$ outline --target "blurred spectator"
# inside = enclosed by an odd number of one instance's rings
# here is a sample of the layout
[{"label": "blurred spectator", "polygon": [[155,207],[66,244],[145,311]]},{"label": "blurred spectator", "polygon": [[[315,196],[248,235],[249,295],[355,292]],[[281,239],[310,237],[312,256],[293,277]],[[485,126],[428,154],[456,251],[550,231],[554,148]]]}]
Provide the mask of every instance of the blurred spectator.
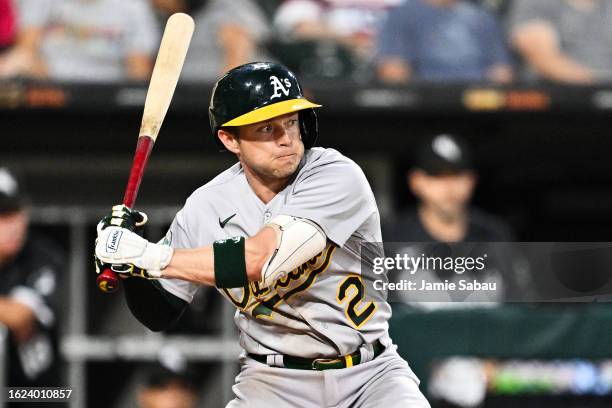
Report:
[{"label": "blurred spectator", "polygon": [[608,0],[516,0],[510,13],[510,34],[512,43],[533,71],[527,75],[565,83],[586,84],[604,80],[612,80],[612,3]]},{"label": "blurred spectator", "polygon": [[4,167],[0,168],[0,323],[7,327],[10,333],[9,352],[9,368],[8,381],[10,386],[46,386],[59,385],[55,332],[57,327],[58,277],[58,271],[66,265],[60,252],[53,244],[38,236],[28,233],[29,217],[25,195],[13,173]]},{"label": "blurred spectator", "polygon": [[15,39],[16,23],[16,17],[12,0],[0,0],[0,52],[13,44]]},{"label": "blurred spectator", "polygon": [[156,8],[166,17],[175,12],[181,11],[190,13],[194,19],[196,27],[194,34],[182,73],[182,79],[189,81],[214,81],[223,73],[234,67],[255,60],[270,60],[262,45],[271,33],[270,29],[262,10],[255,0],[152,0]]},{"label": "blurred spectator", "polygon": [[138,408],[196,408],[197,396],[195,378],[191,369],[187,364],[184,358],[178,351],[167,347],[163,349],[167,353],[159,364],[148,368],[145,377],[145,381],[138,392]]},{"label": "blurred spectator", "polygon": [[16,45],[0,62],[0,76],[29,76],[64,81],[89,82],[105,82],[131,80],[146,80],[150,75],[154,55],[158,46],[159,34],[154,15],[149,5],[143,0],[20,0],[20,30]]},{"label": "blurred spectator", "polygon": [[294,40],[328,40],[336,42],[350,48],[361,60],[369,60],[373,55],[375,44],[375,38],[388,9],[401,3],[399,0],[287,0],[278,9],[275,18],[275,24],[284,38],[290,38]]},{"label": "blurred spectator", "polygon": [[506,83],[512,79],[510,60],[502,34],[495,18],[483,8],[463,0],[407,0],[404,4],[391,12],[379,36],[377,57],[379,78],[385,82],[405,83],[412,79],[447,81],[487,80]]},{"label": "blurred spectator", "polygon": [[419,201],[417,208],[399,217],[395,222],[393,228],[388,231],[385,241],[428,242],[501,242],[513,240],[509,228],[499,220],[470,206],[470,202],[477,180],[477,176],[473,168],[471,153],[466,142],[457,136],[442,134],[426,140],[417,148],[414,168],[407,173],[407,182],[410,189]]}]

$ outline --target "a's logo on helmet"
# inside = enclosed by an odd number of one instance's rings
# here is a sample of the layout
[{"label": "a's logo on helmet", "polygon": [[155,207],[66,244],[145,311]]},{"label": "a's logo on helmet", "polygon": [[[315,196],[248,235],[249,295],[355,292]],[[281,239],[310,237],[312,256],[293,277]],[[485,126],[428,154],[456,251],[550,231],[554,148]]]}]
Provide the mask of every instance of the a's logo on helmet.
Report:
[{"label": "a's logo on helmet", "polygon": [[274,93],[270,99],[273,99],[277,97],[281,97],[281,91],[285,96],[289,96],[289,88],[291,87],[291,83],[288,78],[284,78],[282,83],[280,79],[275,76],[270,76],[270,82],[274,89]]}]

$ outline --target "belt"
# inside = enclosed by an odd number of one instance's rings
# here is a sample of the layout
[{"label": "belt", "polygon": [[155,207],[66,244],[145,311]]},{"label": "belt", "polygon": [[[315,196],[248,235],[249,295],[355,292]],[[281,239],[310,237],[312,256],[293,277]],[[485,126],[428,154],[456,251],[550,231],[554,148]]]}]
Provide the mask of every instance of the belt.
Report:
[{"label": "belt", "polygon": [[[335,358],[318,358],[312,359],[299,357],[288,355],[280,355],[282,363],[269,364],[268,357],[276,357],[279,355],[268,356],[248,353],[248,357],[264,364],[292,369],[313,370],[341,369],[361,364],[362,355],[359,348],[356,352]],[[379,356],[385,350],[385,346],[377,339],[375,342],[371,344],[373,352],[373,357],[363,362],[372,360]],[[278,361],[276,358],[272,359]]]}]

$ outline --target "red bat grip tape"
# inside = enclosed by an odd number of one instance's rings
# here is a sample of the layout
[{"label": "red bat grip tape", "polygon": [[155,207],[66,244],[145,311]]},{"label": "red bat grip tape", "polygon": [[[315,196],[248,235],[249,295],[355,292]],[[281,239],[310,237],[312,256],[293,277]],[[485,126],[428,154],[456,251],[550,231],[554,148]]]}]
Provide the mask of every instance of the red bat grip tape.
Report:
[{"label": "red bat grip tape", "polygon": [[[123,200],[123,204],[131,209],[135,202],[149,156],[154,144],[154,140],[148,136],[141,136],[138,140],[131,170]],[[97,285],[100,290],[107,293],[111,293],[117,290],[119,286],[119,280],[115,272],[110,269],[106,269],[97,277]]]}]

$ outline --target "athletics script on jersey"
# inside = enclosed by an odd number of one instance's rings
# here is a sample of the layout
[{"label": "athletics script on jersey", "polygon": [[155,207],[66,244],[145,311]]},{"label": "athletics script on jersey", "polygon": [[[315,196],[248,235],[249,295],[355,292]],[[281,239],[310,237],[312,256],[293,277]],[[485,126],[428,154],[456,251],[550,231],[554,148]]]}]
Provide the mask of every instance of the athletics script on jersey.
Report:
[{"label": "athletics script on jersey", "polygon": [[254,318],[263,318],[270,317],[279,304],[287,300],[297,294],[308,290],[314,283],[319,275],[323,273],[328,268],[336,247],[334,244],[329,243],[321,253],[292,271],[284,277],[277,280],[272,287],[264,288],[260,287],[259,282],[253,282],[239,290],[242,292],[239,297],[235,296],[235,292],[225,289],[223,291],[236,307],[244,311],[248,311]]},{"label": "athletics script on jersey", "polygon": [[506,302],[579,301],[590,302],[595,301],[612,302],[612,271],[609,267],[612,263],[612,243],[504,242],[455,243],[451,244],[439,243],[406,242],[398,243],[368,243],[364,246],[377,246],[386,255],[374,258],[369,262],[362,262],[362,273],[369,272],[378,277],[371,282],[369,290],[385,292],[388,301],[415,302],[486,302],[499,303]]}]

